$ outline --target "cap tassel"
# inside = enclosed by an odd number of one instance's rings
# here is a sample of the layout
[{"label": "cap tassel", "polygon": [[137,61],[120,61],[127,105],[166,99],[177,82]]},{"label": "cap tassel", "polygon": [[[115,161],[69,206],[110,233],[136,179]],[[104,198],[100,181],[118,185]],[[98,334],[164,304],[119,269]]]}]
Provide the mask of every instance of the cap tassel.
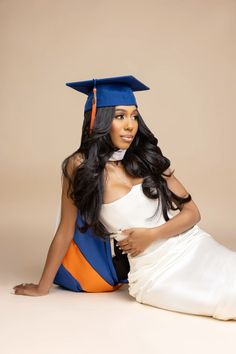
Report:
[{"label": "cap tassel", "polygon": [[96,114],[96,106],[97,102],[96,89],[96,81],[94,78],[93,98],[92,105],[91,117],[90,122],[90,134],[91,134],[93,127]]}]

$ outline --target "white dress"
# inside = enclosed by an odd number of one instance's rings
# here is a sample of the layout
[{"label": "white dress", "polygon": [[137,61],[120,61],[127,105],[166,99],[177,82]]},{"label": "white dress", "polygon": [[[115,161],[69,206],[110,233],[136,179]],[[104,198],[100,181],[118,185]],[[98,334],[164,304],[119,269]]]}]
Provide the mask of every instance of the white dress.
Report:
[{"label": "white dress", "polygon": [[[213,317],[222,320],[236,319],[236,253],[219,243],[208,233],[201,229],[197,224],[191,228],[175,236],[155,241],[136,257],[128,256],[130,270],[128,274],[129,294],[141,303],[173,311]],[[155,227],[166,222],[162,214],[161,199],[157,215],[152,219],[147,219],[153,215],[157,208],[159,199],[151,199],[145,196],[142,190],[142,183],[136,185],[124,196],[110,203],[102,204],[100,220],[110,232],[116,232],[120,229],[135,227]],[[177,213],[169,210],[167,215],[171,218]],[[119,241],[119,233],[114,237]]]}]

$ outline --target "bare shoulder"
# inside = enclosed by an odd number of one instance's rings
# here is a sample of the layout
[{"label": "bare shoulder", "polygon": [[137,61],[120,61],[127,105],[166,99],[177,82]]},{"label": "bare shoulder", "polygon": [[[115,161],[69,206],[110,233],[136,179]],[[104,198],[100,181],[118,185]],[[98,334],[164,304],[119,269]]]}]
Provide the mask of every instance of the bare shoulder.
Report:
[{"label": "bare shoulder", "polygon": [[[72,239],[74,233],[74,229],[77,216],[78,209],[71,197],[70,193],[72,189],[72,185],[69,182],[68,178],[63,176],[62,188],[61,201],[61,218],[60,222],[59,227],[63,234],[65,238]],[[69,157],[67,165],[66,170],[69,176],[72,177],[75,168],[79,166],[83,160],[83,154],[77,153]]]},{"label": "bare shoulder", "polygon": [[69,158],[67,167],[67,171],[70,176],[71,176],[73,172],[75,169],[75,168],[79,167],[84,160],[84,157],[82,153],[77,153],[75,154]]},{"label": "bare shoulder", "polygon": [[[167,183],[169,189],[178,196],[184,198],[188,196],[190,194],[187,189],[184,185],[174,174],[175,169],[173,170],[169,167],[168,169],[164,171],[164,176],[162,175],[165,179]],[[183,205],[179,207],[180,210],[184,209],[188,209],[192,211],[196,216],[196,224],[201,218],[200,212],[196,204],[191,197],[191,199],[189,202],[182,204]]]},{"label": "bare shoulder", "polygon": [[183,184],[174,174],[175,169],[172,169],[170,166],[168,169],[163,172],[162,177],[165,179],[170,190],[176,194],[182,197],[184,197],[188,196],[189,193]]},{"label": "bare shoulder", "polygon": [[169,179],[170,177],[174,177],[174,173],[175,169],[173,169],[170,167],[164,171],[161,175],[164,179]]},{"label": "bare shoulder", "polygon": [[80,165],[84,160],[84,155],[80,152],[77,153],[73,156],[74,160],[74,164],[76,165]]}]

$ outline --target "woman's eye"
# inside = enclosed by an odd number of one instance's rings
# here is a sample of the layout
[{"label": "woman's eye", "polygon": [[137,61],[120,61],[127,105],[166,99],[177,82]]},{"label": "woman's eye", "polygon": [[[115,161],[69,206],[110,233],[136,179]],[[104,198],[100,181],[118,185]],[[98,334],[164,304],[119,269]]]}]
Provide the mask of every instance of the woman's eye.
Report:
[{"label": "woman's eye", "polygon": [[[115,118],[122,117],[124,117],[124,115],[119,115],[115,116]],[[138,120],[138,115],[132,117],[136,120]]]}]

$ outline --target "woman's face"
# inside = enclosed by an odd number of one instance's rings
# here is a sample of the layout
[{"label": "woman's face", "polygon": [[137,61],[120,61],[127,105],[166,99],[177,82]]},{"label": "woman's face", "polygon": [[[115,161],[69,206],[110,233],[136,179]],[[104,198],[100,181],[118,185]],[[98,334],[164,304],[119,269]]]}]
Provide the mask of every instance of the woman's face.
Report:
[{"label": "woman's face", "polygon": [[135,105],[129,106],[115,106],[115,115],[113,119],[110,131],[111,140],[116,147],[123,149],[127,149],[132,142],[137,132],[138,128],[138,113],[137,109]]}]

